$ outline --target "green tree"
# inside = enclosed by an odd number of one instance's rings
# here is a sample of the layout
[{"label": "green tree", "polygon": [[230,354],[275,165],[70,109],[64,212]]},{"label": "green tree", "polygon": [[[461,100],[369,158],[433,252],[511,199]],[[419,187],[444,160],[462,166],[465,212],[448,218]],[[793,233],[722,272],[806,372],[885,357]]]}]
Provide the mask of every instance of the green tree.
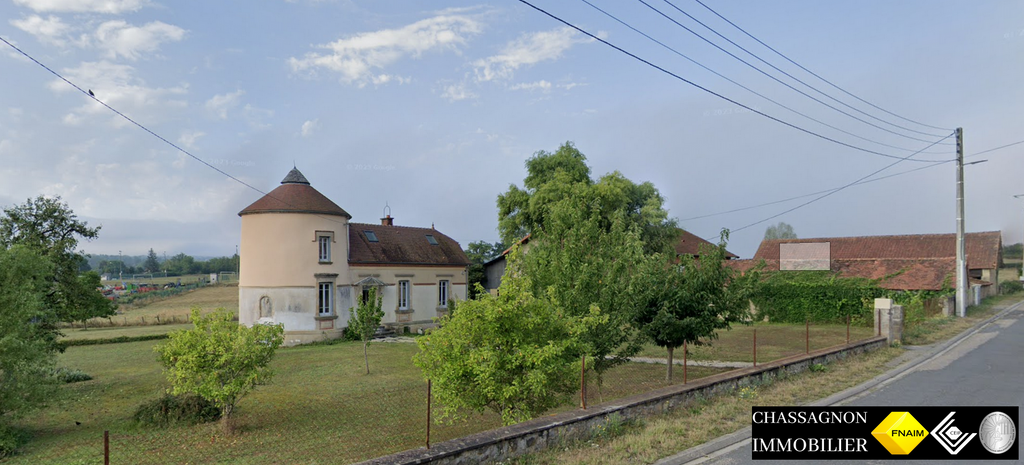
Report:
[{"label": "green tree", "polygon": [[157,256],[152,248],[150,248],[147,257],[143,265],[144,270],[151,273],[160,271],[160,264],[158,260]]},{"label": "green tree", "polygon": [[360,338],[363,343],[364,355],[364,359],[366,370],[366,374],[369,374],[369,370],[367,348],[369,343],[379,326],[384,314],[382,307],[382,297],[377,295],[377,288],[371,288],[367,297],[361,299],[358,305],[354,310],[350,309],[351,313],[348,325]]},{"label": "green tree", "polygon": [[764,240],[787,239],[796,239],[798,238],[792,226],[784,222],[780,222],[774,225],[771,225],[767,228],[764,236]]},{"label": "green tree", "polygon": [[199,266],[193,257],[180,252],[166,261],[165,264],[168,273],[178,275],[186,275],[196,273],[199,271],[200,264]]},{"label": "green tree", "polygon": [[595,182],[591,179],[585,156],[577,150],[571,142],[566,142],[554,153],[540,151],[526,161],[527,176],[524,180],[524,189],[511,185],[506,193],[499,195],[497,202],[499,210],[499,231],[505,243],[514,243],[527,234],[536,234],[543,225],[552,205],[585,187],[591,187],[593,201],[604,217],[602,224],[605,229],[610,228],[612,215],[616,212],[624,212],[628,230],[635,224],[639,229],[646,253],[667,252],[678,238],[676,222],[669,218],[663,206],[663,199],[653,184],[647,182],[635,184],[617,171],[605,175]]},{"label": "green tree", "polygon": [[51,287],[47,277],[52,274],[52,264],[35,250],[24,246],[16,245],[9,248],[0,247],[0,328],[0,459],[11,452],[17,444],[9,428],[9,421],[45,404],[55,393],[56,383],[51,374],[55,363],[55,334],[41,323],[54,316],[46,310],[45,295]]},{"label": "green tree", "polygon": [[414,357],[414,363],[422,369],[425,377],[433,382],[433,393],[443,407],[443,413],[438,420],[462,418],[464,411],[493,411],[499,414],[506,425],[526,420],[567,402],[578,387],[578,371],[585,348],[580,344],[578,334],[601,321],[603,317],[596,307],[587,319],[568,318],[547,296],[534,297],[531,280],[520,270],[518,246],[508,258],[508,267],[497,297],[482,292],[477,299],[459,302],[458,311],[440,319],[440,328],[417,340],[420,350]]},{"label": "green tree", "polygon": [[679,265],[662,267],[661,278],[643,311],[638,314],[636,323],[643,333],[656,344],[667,349],[668,359],[666,380],[672,380],[674,350],[686,343],[690,345],[703,345],[717,338],[717,331],[729,328],[731,324],[748,319],[750,298],[754,295],[759,277],[756,269],[741,276],[734,270],[724,265],[727,252],[725,248],[729,232],[724,230],[718,246],[700,245],[700,259],[687,255],[681,255]]},{"label": "green tree", "polygon": [[477,289],[476,284],[485,285],[486,277],[484,266],[485,263],[499,256],[508,247],[502,242],[489,243],[485,241],[477,241],[469,243],[465,251],[471,263],[468,269],[468,298],[471,299],[476,296]]},{"label": "green tree", "polygon": [[175,395],[190,393],[198,395],[216,404],[222,410],[222,426],[225,434],[232,434],[231,414],[238,402],[258,385],[267,384],[274,374],[269,365],[277,348],[283,343],[283,326],[258,324],[248,327],[233,321],[234,313],[222,308],[203,316],[198,307],[193,307],[190,314],[195,328],[170,332],[168,342],[155,348],[165,369]]},{"label": "green tree", "polygon": [[79,221],[71,209],[58,197],[50,199],[42,196],[29,200],[24,204],[4,209],[0,221],[0,247],[8,248],[14,245],[22,245],[35,251],[52,264],[51,273],[47,279],[51,284],[51,289],[44,295],[45,306],[53,315],[55,321],[68,322],[113,315],[116,305],[103,298],[97,289],[99,282],[89,277],[80,280],[79,269],[83,254],[77,250],[79,238],[90,240],[97,237],[99,228],[89,228],[87,223]]}]

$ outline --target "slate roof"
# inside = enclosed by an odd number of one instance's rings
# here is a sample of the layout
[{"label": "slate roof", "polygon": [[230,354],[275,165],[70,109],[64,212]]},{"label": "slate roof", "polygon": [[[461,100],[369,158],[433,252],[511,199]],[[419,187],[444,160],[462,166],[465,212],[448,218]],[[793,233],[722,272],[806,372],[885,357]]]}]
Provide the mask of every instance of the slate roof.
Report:
[{"label": "slate roof", "polygon": [[[699,249],[702,244],[706,244],[713,247],[715,245],[685,230],[677,228],[679,235],[679,239],[674,246],[675,252],[679,255],[684,255],[699,256]],[[738,258],[738,256],[730,252],[726,251],[726,259],[733,259]]]},{"label": "slate roof", "polygon": [[[349,264],[426,265],[467,266],[471,263],[458,242],[432,228],[425,228],[398,226],[389,226],[378,224],[349,223]],[[372,231],[377,238],[378,242],[370,242],[363,231]],[[437,241],[439,245],[431,245],[425,235],[432,235]]]},{"label": "slate roof", "polygon": [[[865,260],[869,259],[882,260],[955,258],[956,234],[924,234],[920,235],[900,235],[770,240],[763,240],[753,259],[779,260],[780,243],[830,242],[831,260]],[[965,237],[965,246],[969,269],[994,269],[998,267],[1001,245],[1001,232],[997,231],[968,233]]]},{"label": "slate roof", "polygon": [[351,219],[351,215],[332,201],[315,189],[311,187],[308,181],[297,169],[292,169],[282,181],[281,185],[238,213],[239,216],[250,214],[267,213],[305,213],[326,215],[341,216]]}]

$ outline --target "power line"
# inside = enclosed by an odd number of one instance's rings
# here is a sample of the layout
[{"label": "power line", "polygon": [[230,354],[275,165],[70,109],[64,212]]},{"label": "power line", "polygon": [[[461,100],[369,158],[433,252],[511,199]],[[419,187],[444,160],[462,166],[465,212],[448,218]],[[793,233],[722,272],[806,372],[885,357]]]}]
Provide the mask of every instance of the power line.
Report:
[{"label": "power line", "polygon": [[[737,232],[773,219],[809,205],[864,181],[869,178],[916,155],[916,152],[881,168],[852,182],[835,189],[829,191],[820,196],[796,206],[779,213],[736,229],[730,230],[730,232]],[[921,151],[928,149],[935,145],[952,136],[954,134],[950,134],[924,147]],[[712,237],[707,239],[709,241],[715,239]]]},{"label": "power line", "polygon": [[[518,0],[522,3],[547,16],[583,34],[657,70],[707,93],[764,117],[794,129],[830,142],[856,150],[884,157],[897,159],[902,161],[907,158],[880,152],[853,145],[809,130],[765,113],[702,86],[620,47],[585,30],[525,0]],[[928,160],[925,162],[935,162],[940,160]]]},{"label": "power line", "polygon": [[[707,71],[731,83],[787,110],[803,117],[832,129],[862,140],[883,146],[895,149],[910,152],[915,150],[876,141],[842,129],[817,119],[783,104],[752,89],[708,67],[686,55],[674,48],[664,43],[624,21],[616,16],[586,0],[581,1],[619,23],[650,40]],[[924,152],[931,154],[944,152]],[[913,160],[916,161],[927,161],[925,160]]]},{"label": "power line", "polygon": [[[2,37],[0,37],[1,41],[55,76],[80,92],[87,97],[95,101],[127,121],[163,142],[213,170],[242,185],[256,192],[269,197],[291,207],[296,207],[296,206],[261,190],[214,166],[198,157],[134,120],[128,116],[95,97],[93,93],[79,86],[44,64]],[[337,222],[339,221],[318,215],[316,215],[328,220]]]},{"label": "power line", "polygon": [[[706,218],[773,205],[833,191],[840,189],[838,188],[833,188],[815,192],[749,206],[736,208],[729,210],[680,219],[679,221],[688,221]],[[954,160],[947,160],[945,161],[932,162],[932,164],[876,178],[866,180],[855,184],[856,185],[865,184],[907,174],[953,162]],[[1020,144],[1024,144],[1024,140],[1021,140],[968,155],[964,158],[970,158]]]},{"label": "power line", "polygon": [[[678,11],[726,41],[772,68],[790,78],[826,97],[842,105],[866,116],[881,122],[907,131],[932,137],[941,137],[941,134],[935,134],[909,128],[887,121],[865,112],[831,96],[817,88],[790,74],[743,47],[699,20],[668,0],[663,1]],[[646,3],[641,0],[641,3]]]},{"label": "power line", "polygon": [[[732,53],[684,25],[655,7],[642,0],[636,0],[660,15],[728,55],[767,77],[812,100],[844,115],[868,125],[892,134],[918,141],[925,142],[930,142],[929,140],[903,134],[878,125],[870,122],[844,111],[817,98],[783,81]],[[936,135],[933,137],[942,137]]]},{"label": "power line", "polygon": [[835,84],[793,60],[781,52],[770,46],[742,28],[717,12],[700,0],[694,0],[699,4],[711,12],[749,37],[801,69],[849,96],[874,108],[897,118],[929,128],[947,131],[951,131],[953,128],[944,128],[923,123],[904,117],[880,107],[865,100]]}]

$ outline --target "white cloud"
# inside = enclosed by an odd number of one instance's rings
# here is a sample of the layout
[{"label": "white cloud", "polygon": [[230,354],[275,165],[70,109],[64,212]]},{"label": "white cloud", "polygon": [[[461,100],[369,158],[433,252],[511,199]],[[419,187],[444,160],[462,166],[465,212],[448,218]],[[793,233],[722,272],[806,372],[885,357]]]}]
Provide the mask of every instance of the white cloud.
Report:
[{"label": "white cloud", "polygon": [[[330,50],[326,53],[309,52],[302,58],[290,57],[289,62],[294,72],[307,72],[315,74],[317,70],[322,69],[339,74],[343,82],[363,84],[376,78],[379,82],[384,74],[379,74],[374,70],[381,70],[407,56],[418,58],[425,52],[436,50],[458,50],[458,46],[465,44],[467,37],[481,32],[481,24],[471,16],[443,11],[436,16],[413,23],[397,29],[388,29],[358,34],[315,47]],[[390,80],[390,76],[382,82]]]},{"label": "white cloud", "polygon": [[269,128],[271,124],[265,123],[265,120],[271,118],[274,114],[273,110],[265,109],[256,107],[250,104],[246,104],[243,108],[242,114],[247,123],[254,129],[260,130]]},{"label": "white cloud", "polygon": [[[96,98],[129,115],[140,118],[144,115],[148,121],[161,118],[168,108],[179,108],[187,106],[187,102],[170,97],[186,94],[188,90],[188,84],[167,88],[155,88],[146,86],[144,81],[135,75],[136,71],[132,66],[102,61],[98,62],[83,62],[76,68],[64,68],[63,73],[70,81],[95,92]],[[90,100],[86,104],[75,109],[63,118],[65,124],[80,124],[86,115],[94,115],[109,112],[100,103]],[[48,86],[53,92],[64,92],[75,90],[62,80],[57,79],[50,82]],[[124,126],[127,122],[116,115],[112,120],[116,127]]]},{"label": "white cloud", "polygon": [[15,4],[26,7],[38,12],[65,12],[84,13],[82,12],[117,14],[136,11],[148,4],[148,0],[14,0]]},{"label": "white cloud", "polygon": [[451,101],[458,101],[477,97],[477,95],[465,88],[464,84],[454,84],[445,87],[441,95],[442,97]]},{"label": "white cloud", "polygon": [[318,130],[321,126],[318,119],[308,120],[303,123],[301,129],[301,135],[304,137],[308,137]]},{"label": "white cloud", "polygon": [[195,146],[195,142],[200,138],[206,134],[200,131],[188,131],[181,134],[178,139],[178,144],[187,149],[191,149]]},{"label": "white cloud", "polygon": [[221,119],[227,119],[229,110],[237,107],[241,100],[241,96],[245,94],[244,90],[240,89],[234,92],[225,94],[218,94],[206,101],[205,106],[206,109]]},{"label": "white cloud", "polygon": [[138,59],[141,53],[155,52],[163,42],[178,42],[183,39],[186,31],[179,27],[158,21],[151,22],[141,26],[134,26],[122,20],[113,20],[102,23],[97,29],[95,35],[96,47],[106,51],[107,58],[114,59],[120,56],[132,60]]},{"label": "white cloud", "polygon": [[545,80],[529,83],[521,83],[513,85],[508,88],[511,90],[528,90],[526,91],[540,90],[546,92],[550,91],[552,84]]},{"label": "white cloud", "polygon": [[61,46],[65,45],[65,37],[71,27],[66,24],[58,17],[51,15],[46,18],[36,15],[32,15],[28,17],[20,20],[11,20],[10,24],[36,37],[40,42],[52,45]]},{"label": "white cloud", "polygon": [[535,64],[544,61],[555,60],[561,57],[564,52],[576,44],[588,41],[579,37],[576,31],[567,27],[557,29],[525,34],[506,45],[502,52],[493,56],[478,60],[474,64],[477,81],[487,81],[510,78],[518,68]]}]

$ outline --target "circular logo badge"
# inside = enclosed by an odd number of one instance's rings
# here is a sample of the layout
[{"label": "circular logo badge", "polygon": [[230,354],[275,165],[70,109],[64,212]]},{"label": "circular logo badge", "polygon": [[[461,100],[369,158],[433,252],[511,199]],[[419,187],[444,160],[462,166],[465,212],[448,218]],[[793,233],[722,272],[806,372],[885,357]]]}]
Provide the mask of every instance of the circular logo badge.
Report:
[{"label": "circular logo badge", "polygon": [[979,432],[980,440],[985,449],[994,454],[1001,454],[1007,451],[1014,444],[1016,437],[1016,429],[1013,421],[1009,416],[1002,412],[994,412],[987,415],[981,423]]}]

